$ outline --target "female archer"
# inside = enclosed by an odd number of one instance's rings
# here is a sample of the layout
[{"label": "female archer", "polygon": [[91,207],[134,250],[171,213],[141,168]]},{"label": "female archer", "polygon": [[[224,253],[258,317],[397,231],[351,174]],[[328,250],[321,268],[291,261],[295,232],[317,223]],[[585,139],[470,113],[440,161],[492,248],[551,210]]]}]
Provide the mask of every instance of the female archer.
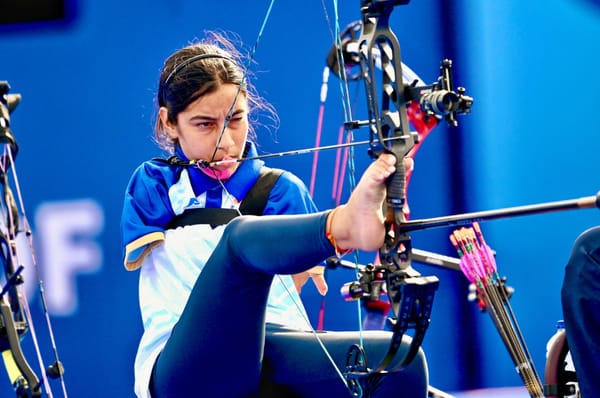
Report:
[{"label": "female archer", "polygon": [[[382,210],[386,178],[395,171],[395,156],[385,153],[369,166],[347,203],[330,211],[318,212],[303,183],[290,172],[269,170],[261,160],[238,161],[256,155],[250,116],[256,109],[272,109],[256,95],[243,70],[239,51],[223,36],[211,32],[205,40],[178,50],[164,62],[157,95],[158,113],[154,135],[162,148],[171,152],[171,158],[145,161],[134,172],[127,187],[121,223],[124,264],[127,270],[140,270],[139,301],[144,328],[135,362],[135,391],[138,397],[241,397],[264,396],[293,397],[335,397],[350,396],[341,372],[349,346],[358,341],[356,332],[330,332],[317,334],[327,351],[316,342],[297,291],[309,271],[329,257],[351,249],[373,251],[383,243],[384,233]],[[425,397],[427,393],[427,371],[422,352],[404,371],[383,377],[374,397],[393,392],[396,397]],[[378,359],[385,354],[391,333],[381,331],[364,332],[364,351]],[[323,279],[317,275],[315,279],[322,294],[326,291]]]}]

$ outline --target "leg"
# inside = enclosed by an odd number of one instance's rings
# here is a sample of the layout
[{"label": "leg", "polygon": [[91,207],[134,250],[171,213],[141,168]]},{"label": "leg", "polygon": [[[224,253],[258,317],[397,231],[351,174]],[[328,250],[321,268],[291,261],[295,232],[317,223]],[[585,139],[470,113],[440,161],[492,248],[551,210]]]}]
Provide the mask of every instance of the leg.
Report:
[{"label": "leg", "polygon": [[582,397],[586,398],[596,396],[600,390],[600,339],[600,226],[586,231],[576,240],[568,263],[565,270],[565,275],[562,288],[562,302],[568,343],[573,359]]},{"label": "leg", "polygon": [[[316,398],[343,397],[352,397],[348,389],[318,343],[314,335],[309,332],[296,332],[270,326],[267,332],[263,370],[261,377],[261,397]],[[401,371],[382,376],[379,385],[367,396],[372,397],[423,398],[427,397],[428,381],[428,371],[424,354],[422,350],[409,365]],[[359,332],[325,332],[318,335],[340,370],[344,371],[347,352],[351,345],[359,343]],[[369,366],[376,366],[384,356],[390,344],[390,332],[382,331],[363,331],[364,346]],[[398,360],[402,359],[408,349],[410,339],[406,337],[397,355]]]}]

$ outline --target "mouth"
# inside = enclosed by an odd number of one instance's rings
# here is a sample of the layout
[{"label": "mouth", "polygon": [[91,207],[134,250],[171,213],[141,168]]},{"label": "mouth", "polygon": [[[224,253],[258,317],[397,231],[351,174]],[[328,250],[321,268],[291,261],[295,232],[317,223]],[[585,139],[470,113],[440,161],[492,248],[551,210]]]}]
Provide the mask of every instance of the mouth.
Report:
[{"label": "mouth", "polygon": [[238,159],[227,155],[220,159],[215,161],[209,162],[209,166],[212,168],[220,170],[226,169],[230,167],[238,162]]},{"label": "mouth", "polygon": [[202,167],[199,169],[207,175],[212,178],[216,178],[221,180],[225,180],[231,177],[237,169],[239,159],[227,155],[220,159],[205,163],[206,167]]}]

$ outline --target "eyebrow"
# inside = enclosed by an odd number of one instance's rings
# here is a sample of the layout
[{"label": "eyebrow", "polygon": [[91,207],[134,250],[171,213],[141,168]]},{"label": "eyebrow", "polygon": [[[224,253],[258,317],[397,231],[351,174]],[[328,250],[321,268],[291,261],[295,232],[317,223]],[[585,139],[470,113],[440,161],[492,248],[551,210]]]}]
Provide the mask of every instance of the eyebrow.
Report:
[{"label": "eyebrow", "polygon": [[[190,121],[194,121],[199,119],[202,120],[209,120],[211,121],[219,119],[217,118],[212,116],[200,115],[194,115],[188,120]],[[244,113],[248,110],[245,109],[239,109],[232,112],[231,117],[234,117]]]}]

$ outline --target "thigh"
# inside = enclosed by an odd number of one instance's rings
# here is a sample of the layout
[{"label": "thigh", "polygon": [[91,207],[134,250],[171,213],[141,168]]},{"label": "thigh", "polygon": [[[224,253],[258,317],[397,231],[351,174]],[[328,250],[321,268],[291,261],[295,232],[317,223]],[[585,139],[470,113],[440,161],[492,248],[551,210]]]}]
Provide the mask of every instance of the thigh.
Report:
[{"label": "thigh", "polygon": [[[226,251],[217,248],[198,277],[181,316],[155,365],[152,381],[152,393],[155,398],[166,397],[199,396],[247,397],[257,389],[264,339],[265,311],[269,290],[273,277],[239,262]],[[234,374],[236,382],[231,383]]]},{"label": "thigh", "polygon": [[[265,349],[261,379],[261,397],[278,396],[312,398],[345,397],[351,395],[344,381],[331,362],[332,359],[340,371],[344,373],[347,354],[350,346],[359,342],[359,332],[321,332],[317,334],[331,357],[331,361],[321,347],[312,332],[299,332],[272,328],[267,330]],[[402,371],[383,376],[372,397],[383,397],[388,396],[414,398],[427,397],[428,375],[425,357],[422,350],[413,361]],[[391,333],[383,331],[364,331],[363,336],[364,348],[367,355],[368,366],[376,366],[384,357],[389,346]],[[406,337],[396,358],[400,361],[409,348],[410,338]]]}]

